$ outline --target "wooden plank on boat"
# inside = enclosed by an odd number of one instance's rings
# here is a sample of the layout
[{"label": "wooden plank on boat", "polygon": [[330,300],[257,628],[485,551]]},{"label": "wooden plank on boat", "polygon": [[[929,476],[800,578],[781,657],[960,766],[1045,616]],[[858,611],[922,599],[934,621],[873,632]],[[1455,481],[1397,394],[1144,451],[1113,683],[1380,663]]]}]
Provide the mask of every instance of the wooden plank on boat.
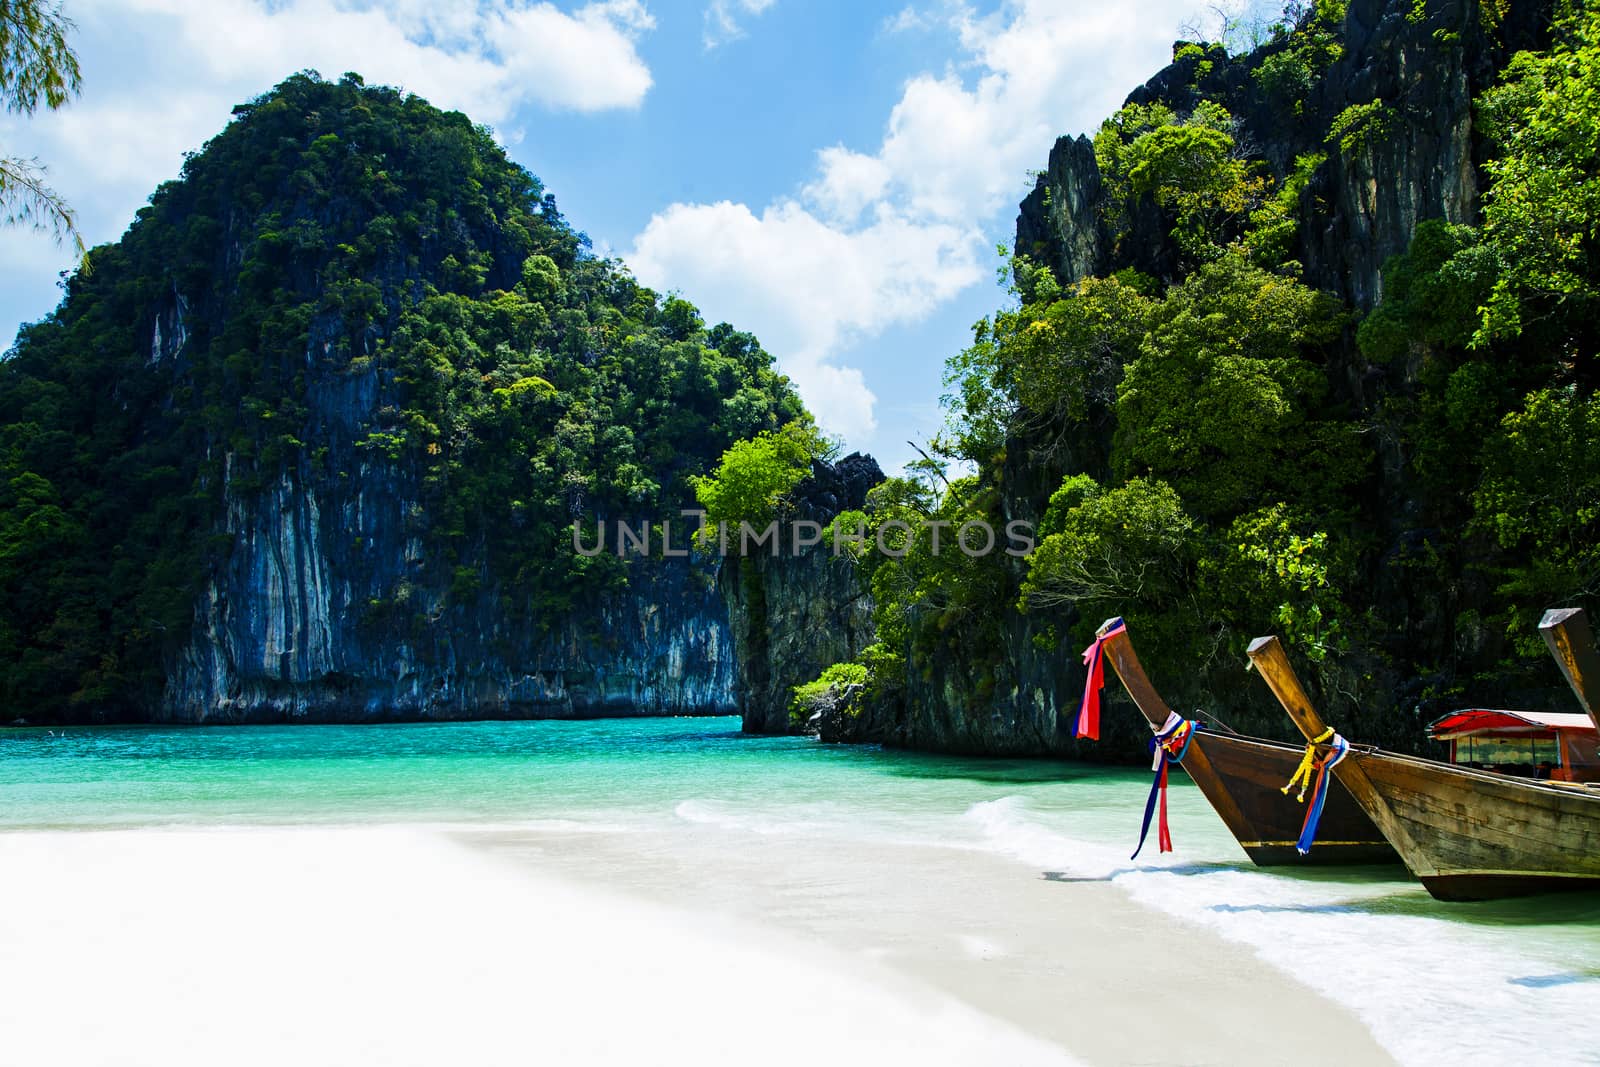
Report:
[{"label": "wooden plank on boat", "polygon": [[1425,851],[1434,873],[1420,876],[1430,891],[1446,899],[1480,899],[1600,885],[1600,796],[1552,787],[1548,783],[1519,779],[1397,754],[1357,753],[1351,757],[1380,789],[1392,812]]},{"label": "wooden plank on boat", "polygon": [[1275,741],[1204,730],[1196,735],[1191,750],[1201,750],[1244,819],[1233,831],[1250,858],[1260,866],[1289,865],[1394,864],[1400,858],[1344,786],[1332,782],[1323,815],[1317,848],[1309,855],[1299,855],[1296,845],[1306,808],[1282,791],[1301,760],[1302,747]]},{"label": "wooden plank on boat", "polygon": [[[1334,770],[1433,896],[1447,900],[1478,900],[1563,889],[1600,888],[1600,790],[1564,783],[1525,779],[1386,751],[1357,749]],[[1250,645],[1250,657],[1307,739],[1321,736],[1327,727],[1307,696],[1276,638],[1262,638]]]},{"label": "wooden plank on boat", "polygon": [[1581,705],[1596,727],[1600,730],[1600,653],[1596,649],[1592,633],[1584,611],[1579,607],[1547,610],[1539,626],[1546,643]]}]

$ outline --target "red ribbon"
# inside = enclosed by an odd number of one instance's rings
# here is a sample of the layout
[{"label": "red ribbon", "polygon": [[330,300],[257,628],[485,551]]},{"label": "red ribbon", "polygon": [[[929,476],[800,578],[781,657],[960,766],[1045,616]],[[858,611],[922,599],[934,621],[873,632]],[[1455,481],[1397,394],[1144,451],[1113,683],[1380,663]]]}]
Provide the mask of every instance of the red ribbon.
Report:
[{"label": "red ribbon", "polygon": [[1097,638],[1083,653],[1083,661],[1088,669],[1084,693],[1075,727],[1075,737],[1099,741],[1100,699],[1104,681],[1104,667],[1103,644],[1109,638],[1126,631],[1125,623],[1119,618]]},{"label": "red ribbon", "polygon": [[1160,774],[1160,789],[1158,823],[1158,834],[1159,854],[1174,851],[1168,822],[1167,785],[1169,763],[1163,758]]},{"label": "red ribbon", "polygon": [[1160,853],[1172,852],[1173,848],[1168,819],[1167,797],[1169,760],[1158,747],[1156,756],[1157,767],[1145,808],[1138,844],[1130,859],[1136,859],[1143,849],[1149,830],[1153,809],[1158,809],[1158,844]]},{"label": "red ribbon", "polygon": [[1159,852],[1165,853],[1173,850],[1167,811],[1167,791],[1170,765],[1182,761],[1199,725],[1170,712],[1167,722],[1152,740],[1154,780],[1148,796],[1137,847],[1131,858],[1137,858],[1145,843],[1153,814],[1158,813],[1158,840]]}]

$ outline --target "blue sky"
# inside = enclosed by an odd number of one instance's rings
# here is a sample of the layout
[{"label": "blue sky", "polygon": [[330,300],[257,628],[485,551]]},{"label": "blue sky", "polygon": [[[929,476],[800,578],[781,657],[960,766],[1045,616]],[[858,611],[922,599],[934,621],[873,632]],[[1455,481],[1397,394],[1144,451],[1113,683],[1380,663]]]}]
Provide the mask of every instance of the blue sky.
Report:
[{"label": "blue sky", "polygon": [[[896,469],[939,427],[942,363],[969,341],[971,324],[1003,303],[993,246],[1011,240],[1017,204],[1058,134],[1090,131],[1134,87],[1165,64],[1180,26],[1202,14],[1196,0],[855,3],[832,0],[593,0],[588,3],[499,0],[441,8],[424,0],[64,0],[85,72],[84,95],[66,109],[29,120],[0,117],[0,143],[8,155],[38,156],[77,210],[90,243],[115,240],[158,182],[176,175],[183,156],[228,122],[230,107],[304,67],[399,85],[492,126],[513,157],[541,177],[573,224],[655,289],[681,291],[714,322],[725,319],[760,336],[828,429]],[[71,259],[42,235],[0,230],[0,346],[54,306],[57,274]]]}]

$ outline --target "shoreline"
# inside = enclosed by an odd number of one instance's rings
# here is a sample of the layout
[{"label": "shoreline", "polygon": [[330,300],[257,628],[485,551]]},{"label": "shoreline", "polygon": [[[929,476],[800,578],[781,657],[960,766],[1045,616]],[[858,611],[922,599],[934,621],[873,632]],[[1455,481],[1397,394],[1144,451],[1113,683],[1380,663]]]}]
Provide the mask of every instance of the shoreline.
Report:
[{"label": "shoreline", "polygon": [[[741,835],[737,882],[709,875],[728,866],[725,841],[708,834],[700,850],[673,847],[670,856],[642,850],[627,834],[563,834],[489,828],[452,832],[458,841],[576,881],[593,881],[597,871],[623,872],[636,893],[770,927],[889,969],[1092,1064],[1305,1065],[1391,1064],[1397,1062],[1354,1012],[1262,959],[1253,948],[1139,902],[1108,878],[1081,879],[1035,869],[991,852],[913,844],[862,843],[783,835]],[[1306,1041],[1307,1023],[1314,1023],[1316,1040]]]}]

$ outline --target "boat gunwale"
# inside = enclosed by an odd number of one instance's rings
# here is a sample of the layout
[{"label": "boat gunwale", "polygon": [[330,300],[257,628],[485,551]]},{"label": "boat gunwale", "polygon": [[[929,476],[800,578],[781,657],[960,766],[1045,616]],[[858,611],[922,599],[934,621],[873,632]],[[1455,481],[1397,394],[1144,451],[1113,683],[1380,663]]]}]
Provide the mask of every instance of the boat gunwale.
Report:
[{"label": "boat gunwale", "polygon": [[[1368,745],[1350,745],[1351,757],[1378,757],[1458,774],[1496,784],[1510,783],[1518,787],[1532,787],[1547,790],[1555,794],[1589,796],[1600,799],[1600,782],[1566,782],[1550,779],[1527,778],[1448,762],[1414,754],[1403,753]],[[1318,750],[1327,749],[1327,745],[1318,745]]]}]

